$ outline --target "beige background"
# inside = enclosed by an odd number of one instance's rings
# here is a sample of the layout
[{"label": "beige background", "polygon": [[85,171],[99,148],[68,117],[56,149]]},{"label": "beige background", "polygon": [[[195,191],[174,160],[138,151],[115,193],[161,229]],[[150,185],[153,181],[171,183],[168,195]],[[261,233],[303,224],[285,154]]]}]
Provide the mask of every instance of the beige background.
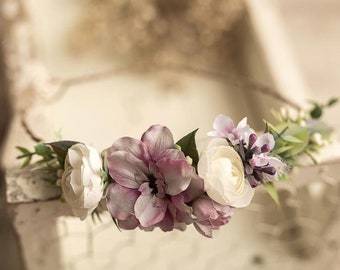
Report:
[{"label": "beige background", "polygon": [[[225,113],[238,120],[247,115],[251,124],[259,131],[262,127],[262,117],[270,117],[268,107],[282,104],[263,94],[255,94],[249,85],[232,77],[224,78],[186,69],[164,67],[153,69],[145,61],[135,66],[133,61],[124,61],[118,57],[104,57],[97,51],[80,55],[70,52],[66,44],[70,31],[80,15],[82,3],[78,1],[28,0],[20,2],[7,0],[7,12],[15,17],[15,9],[22,6],[27,15],[17,24],[9,15],[8,20],[12,33],[11,40],[18,43],[12,51],[12,63],[26,66],[13,72],[17,81],[13,85],[12,96],[17,113],[12,126],[6,147],[6,158],[2,161],[8,169],[18,165],[14,145],[33,146],[33,142],[20,124],[19,111],[25,109],[25,116],[30,129],[47,141],[54,140],[61,134],[63,138],[79,140],[91,144],[99,149],[109,146],[114,139],[126,135],[138,138],[151,124],[160,123],[168,126],[177,138],[200,126],[198,140],[204,142],[205,133],[210,130],[214,117],[220,113]],[[293,188],[286,184],[282,189],[284,211],[280,213],[260,190],[253,204],[246,209],[235,211],[232,222],[217,232],[214,239],[204,239],[191,227],[184,233],[175,231],[170,233],[131,231],[118,232],[107,214],[102,214],[103,223],[93,223],[90,219],[83,222],[69,216],[67,205],[55,201],[18,204],[10,207],[15,214],[14,223],[18,232],[27,269],[226,269],[272,269],[281,266],[277,269],[336,269],[339,245],[336,238],[339,219],[336,211],[338,190],[337,166],[320,167],[299,171],[295,179],[317,184]],[[331,96],[337,95],[340,84],[338,78],[340,22],[338,18],[340,6],[336,1],[286,1],[279,3],[272,1],[250,1],[246,5],[247,13],[239,23],[234,39],[237,54],[224,69],[213,69],[218,72],[222,71],[233,76],[254,80],[258,83],[278,90],[280,94],[305,106],[304,99],[326,100]],[[65,91],[60,91],[60,85],[63,81],[89,74],[100,74],[108,70],[110,75],[104,75],[97,79],[86,79],[71,86]],[[339,123],[335,117],[339,112],[339,106],[326,113],[327,122],[339,130]],[[334,155],[339,155],[337,146],[332,148]]]}]

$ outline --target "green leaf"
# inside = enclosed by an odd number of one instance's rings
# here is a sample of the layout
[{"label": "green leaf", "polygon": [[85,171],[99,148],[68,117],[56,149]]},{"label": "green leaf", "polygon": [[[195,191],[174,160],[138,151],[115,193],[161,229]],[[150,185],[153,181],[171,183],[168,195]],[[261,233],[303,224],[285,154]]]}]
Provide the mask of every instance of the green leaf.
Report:
[{"label": "green leaf", "polygon": [[91,213],[91,217],[94,224],[96,224],[96,220],[99,220],[101,224],[103,222],[100,216],[100,214],[98,210],[96,209]]},{"label": "green leaf", "polygon": [[64,167],[64,164],[67,153],[69,148],[76,144],[80,142],[72,141],[56,141],[58,142],[47,143],[47,145],[50,145],[53,149],[53,150],[56,154],[58,158],[58,160],[61,166]]},{"label": "green leaf", "polygon": [[312,161],[316,166],[318,163],[318,162],[315,158],[309,151],[305,151],[305,153]]},{"label": "green leaf", "polygon": [[272,155],[278,155],[282,153],[286,152],[290,150],[294,147],[293,145],[289,145],[287,146],[283,146],[272,151],[271,152]]},{"label": "green leaf", "polygon": [[291,131],[296,133],[292,135],[301,141],[302,142],[294,144],[294,147],[289,151],[291,155],[296,155],[304,151],[304,150],[308,145],[309,141],[309,137],[310,133],[307,129],[303,128],[298,128],[294,130]]},{"label": "green leaf", "polygon": [[52,152],[51,148],[44,143],[40,143],[35,146],[35,151],[37,155],[43,156],[47,156],[51,154]]},{"label": "green leaf", "polygon": [[276,189],[275,188],[274,184],[270,182],[271,183],[263,183],[263,185],[267,192],[273,200],[277,205],[278,206],[280,207],[280,203],[278,194]]},{"label": "green leaf", "polygon": [[[285,153],[285,158],[297,155],[303,152],[308,145],[310,132],[307,128],[299,126],[298,124],[292,123],[283,123],[275,127],[275,130],[282,135],[276,138],[276,143],[273,151],[277,151],[279,148],[291,146],[291,149],[281,153]],[[285,139],[288,138],[288,140]]]},{"label": "green leaf", "polygon": [[279,176],[278,180],[281,182],[287,182],[291,180],[290,175],[291,174],[283,174]]},{"label": "green leaf", "polygon": [[284,138],[283,139],[288,142],[295,143],[302,143],[302,141],[295,137],[291,135],[286,135],[282,137]]},{"label": "green leaf", "polygon": [[267,122],[269,132],[273,135],[275,139],[282,139],[282,135],[285,134],[285,133],[288,128],[286,124],[287,123],[283,123],[276,126],[274,126],[271,124]]},{"label": "green leaf", "polygon": [[323,110],[322,106],[318,105],[317,105],[311,110],[310,115],[313,119],[317,119],[321,117],[323,112]]},{"label": "green leaf", "polygon": [[195,136],[198,130],[199,129],[197,129],[192,132],[188,134],[178,141],[179,142],[175,143],[181,147],[181,151],[187,156],[190,156],[193,161],[193,166],[196,167],[198,163],[199,157],[196,145]]},{"label": "green leaf", "polygon": [[336,97],[334,97],[330,99],[327,104],[328,107],[332,106],[338,102],[338,98]]},{"label": "green leaf", "polygon": [[20,146],[16,146],[16,148],[22,153],[26,155],[31,153],[30,152],[29,150],[25,148]]},{"label": "green leaf", "polygon": [[24,168],[29,165],[30,162],[32,158],[32,155],[28,156],[27,156],[24,161],[21,167]]}]

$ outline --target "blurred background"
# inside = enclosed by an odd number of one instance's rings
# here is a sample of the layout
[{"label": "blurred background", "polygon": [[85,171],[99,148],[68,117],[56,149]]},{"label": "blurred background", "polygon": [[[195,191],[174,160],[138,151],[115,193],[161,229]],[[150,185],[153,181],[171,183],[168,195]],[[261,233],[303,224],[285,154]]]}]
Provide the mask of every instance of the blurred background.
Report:
[{"label": "blurred background", "polygon": [[[339,95],[340,81],[340,2],[336,0],[193,0],[189,1],[177,0],[3,0],[0,4],[0,132],[1,165],[8,173],[1,172],[0,255],[5,269],[103,269],[261,269],[337,269],[340,256],[339,175],[339,144],[335,144],[324,151],[322,158],[329,161],[326,165],[303,168],[294,172],[293,181],[280,187],[281,211],[260,188],[252,204],[249,208],[235,211],[232,222],[216,233],[214,239],[205,239],[191,228],[184,232],[164,232],[118,231],[107,214],[102,214],[102,222],[94,222],[90,219],[83,222],[71,217],[67,205],[51,199],[57,194],[54,187],[41,185],[33,176],[19,169],[15,145],[33,147],[35,140],[53,141],[61,138],[86,142],[101,150],[108,147],[114,139],[127,135],[138,138],[151,125],[157,123],[168,126],[178,138],[199,127],[198,140],[203,143],[206,132],[210,130],[215,116],[223,112],[238,122],[244,115],[255,129],[264,130],[263,118],[273,120],[269,109],[288,105],[292,108],[307,108],[310,100],[325,102],[331,97]],[[339,105],[326,112],[325,120],[339,135]]]}]

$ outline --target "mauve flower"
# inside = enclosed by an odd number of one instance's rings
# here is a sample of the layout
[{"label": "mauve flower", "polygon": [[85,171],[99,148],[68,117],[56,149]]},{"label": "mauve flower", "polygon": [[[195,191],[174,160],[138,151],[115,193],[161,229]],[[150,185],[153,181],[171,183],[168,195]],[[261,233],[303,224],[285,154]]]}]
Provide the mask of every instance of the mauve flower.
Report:
[{"label": "mauve flower", "polygon": [[269,152],[274,148],[275,144],[275,140],[272,134],[271,134],[267,132],[262,134],[258,136],[257,136],[256,140],[254,144],[254,146],[259,148],[260,150],[261,148],[261,152]]},{"label": "mauve flower", "polygon": [[191,208],[186,204],[202,194],[203,192],[203,180],[196,175],[195,170],[187,161],[182,151],[174,149],[174,142],[173,137],[169,129],[163,126],[155,125],[149,128],[142,136],[141,140],[125,137],[116,140],[108,150],[108,156],[107,160],[109,173],[115,182],[108,187],[107,192],[107,207],[113,218],[117,220],[120,226],[124,229],[133,229],[138,226],[143,229],[148,230],[158,227],[165,231],[171,230],[175,228],[185,229],[186,224],[192,223],[191,212]]},{"label": "mauve flower", "polygon": [[206,195],[202,195],[197,199],[193,202],[192,206],[193,210],[193,215],[197,218],[194,225],[198,232],[207,237],[212,238],[212,234],[213,230],[219,230],[220,226],[224,225],[230,221],[232,213],[232,207],[226,205],[222,205],[214,201]]},{"label": "mauve flower", "polygon": [[244,162],[246,165],[245,173],[246,171],[246,177],[252,186],[252,187],[256,187],[261,181],[265,183],[274,181],[279,179],[282,175],[288,171],[288,166],[277,157],[270,155],[270,151],[275,147],[275,141],[273,135],[269,133],[265,133],[258,136],[251,134],[248,141],[252,143],[247,144],[244,146],[239,146],[244,148],[243,152],[246,153],[244,158]]},{"label": "mauve flower", "polygon": [[244,141],[248,139],[250,134],[255,132],[251,129],[247,123],[247,119],[246,117],[241,120],[235,128],[235,126],[233,120],[229,117],[225,115],[221,114],[215,118],[213,125],[214,131],[212,131],[208,132],[208,136],[219,138],[227,138],[233,145],[237,144],[242,140]]},{"label": "mauve flower", "polygon": [[289,170],[289,167],[277,157],[270,156],[266,153],[262,153],[258,155],[254,155],[252,159],[249,160],[249,163],[252,169],[252,174],[254,174],[254,170],[256,173],[257,171],[256,176],[260,176],[260,178],[255,180],[260,181],[265,183],[267,182],[271,182],[275,180],[279,180],[279,178]]}]

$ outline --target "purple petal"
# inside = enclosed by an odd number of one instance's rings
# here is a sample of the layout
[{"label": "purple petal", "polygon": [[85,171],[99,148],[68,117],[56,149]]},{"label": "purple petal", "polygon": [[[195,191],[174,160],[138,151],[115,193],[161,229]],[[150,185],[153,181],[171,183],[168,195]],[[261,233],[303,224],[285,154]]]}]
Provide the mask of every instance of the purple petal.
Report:
[{"label": "purple petal", "polygon": [[179,195],[171,196],[171,201],[175,207],[179,210],[184,211],[191,211],[189,206],[185,204],[183,198],[182,194],[177,194]]},{"label": "purple petal", "polygon": [[129,219],[130,215],[134,213],[134,206],[137,199],[140,195],[138,191],[134,189],[130,189],[123,187],[118,184],[110,184],[107,189],[107,208],[113,218],[122,220]]},{"label": "purple petal", "polygon": [[158,172],[159,171],[157,166],[156,166],[155,162],[151,161],[150,161],[148,165],[148,170],[149,168],[150,175],[156,175]]},{"label": "purple petal", "polygon": [[237,129],[242,129],[246,127],[247,127],[247,117],[244,117],[238,124],[236,128]]},{"label": "purple petal", "polygon": [[139,159],[143,160],[148,158],[148,155],[146,146],[139,140],[133,138],[127,137],[122,137],[124,138],[117,139],[108,150],[108,155],[112,154],[114,152],[119,151],[123,151],[131,153],[133,155]]},{"label": "purple petal", "polygon": [[187,189],[180,194],[184,197],[183,198],[184,202],[190,202],[202,195],[204,192],[204,180],[201,178],[194,172],[194,174],[189,185]]},{"label": "purple petal", "polygon": [[174,228],[180,230],[181,231],[185,231],[187,226],[187,224],[183,223],[175,223],[174,226]]},{"label": "purple petal", "polygon": [[205,196],[201,196],[201,197],[194,201],[193,206],[192,204],[193,210],[193,214],[200,220],[204,220],[208,219],[212,216],[215,216],[216,211],[214,208],[213,202],[209,197]]},{"label": "purple petal", "polygon": [[231,216],[233,213],[233,208],[227,205],[223,205],[218,203],[214,201],[213,200],[213,205],[217,212],[218,211],[219,213],[223,213],[223,215],[227,216]]},{"label": "purple petal", "polygon": [[206,237],[211,238],[212,238],[213,234],[212,236],[212,229],[206,226],[200,224],[196,222],[195,221],[194,226],[199,233]]},{"label": "purple petal", "polygon": [[244,127],[239,129],[236,129],[235,132],[237,138],[244,141],[244,142],[248,147],[249,143],[249,137],[250,135],[255,133],[256,132],[252,129],[251,129],[248,125]]},{"label": "purple petal", "polygon": [[215,119],[213,124],[213,128],[217,131],[224,132],[222,133],[227,133],[232,132],[234,128],[234,124],[232,119],[227,116],[220,114]]},{"label": "purple petal", "polygon": [[258,137],[255,143],[255,145],[259,147],[260,148],[264,145],[268,144],[270,151],[275,145],[275,141],[273,135],[269,133],[265,133],[258,136]]},{"label": "purple petal", "polygon": [[144,182],[143,185],[142,183],[138,189],[139,193],[140,191],[142,195],[147,195],[151,194],[152,190],[149,185],[149,182]]},{"label": "purple petal", "polygon": [[213,228],[213,225],[211,221],[213,220],[207,219],[205,220],[196,222],[199,223],[201,225],[206,226],[212,228]]},{"label": "purple petal", "polygon": [[265,154],[261,154],[259,155],[253,155],[252,159],[249,160],[249,164],[253,167],[251,168],[258,167],[266,166],[270,163],[269,162],[270,157]]},{"label": "purple petal", "polygon": [[118,224],[120,228],[127,230],[132,230],[136,228],[138,225],[139,227],[139,222],[134,215],[131,215],[128,219],[124,220],[118,220]]},{"label": "purple petal", "polygon": [[166,211],[165,215],[161,222],[160,222],[157,224],[159,228],[163,231],[172,231],[174,228],[174,219],[170,212],[168,211]]},{"label": "purple petal", "polygon": [[150,232],[154,230],[157,226],[157,224],[149,227],[144,227],[140,225],[139,226],[140,229],[144,231]]},{"label": "purple petal", "polygon": [[162,152],[161,153],[159,157],[159,159],[167,157],[167,158],[176,159],[185,159],[185,156],[183,152],[176,149],[167,149]]},{"label": "purple petal", "polygon": [[157,198],[151,194],[143,196],[140,196],[137,200],[134,208],[136,217],[139,221],[142,226],[144,227],[148,227],[153,225],[161,221],[164,217],[167,208],[167,204],[165,200]]},{"label": "purple petal", "polygon": [[121,151],[117,151],[110,154],[107,159],[109,172],[110,176],[118,183],[124,187],[137,189],[142,182],[148,181],[147,175],[148,173],[148,169],[144,162],[133,155],[127,152]]},{"label": "purple petal", "polygon": [[148,146],[151,156],[156,159],[160,156],[162,151],[166,149],[173,148],[174,144],[173,136],[169,129],[167,127],[159,125],[153,125],[143,134],[141,140]]},{"label": "purple petal", "polygon": [[174,195],[178,194],[183,191],[186,190],[190,183],[193,172],[193,167],[188,164],[186,160],[173,160],[169,158],[165,158],[158,160],[157,165],[167,185],[166,193],[170,195]]},{"label": "purple petal", "polygon": [[186,204],[185,204],[183,200],[183,196],[180,194],[171,197],[171,200],[175,208],[173,212],[174,212],[175,220],[177,222],[186,224],[190,224],[193,222],[192,217],[192,208]]}]

